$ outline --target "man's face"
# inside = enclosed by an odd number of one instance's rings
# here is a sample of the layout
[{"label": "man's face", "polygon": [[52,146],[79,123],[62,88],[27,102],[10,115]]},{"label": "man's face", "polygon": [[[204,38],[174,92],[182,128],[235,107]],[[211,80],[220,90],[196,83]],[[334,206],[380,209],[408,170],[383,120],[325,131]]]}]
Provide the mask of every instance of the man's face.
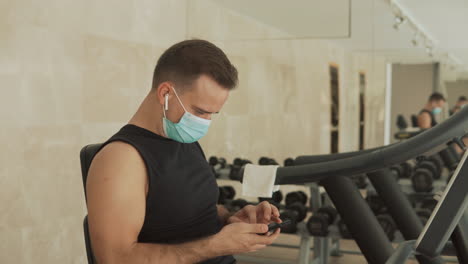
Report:
[{"label": "man's face", "polygon": [[[192,85],[192,89],[188,89],[179,95],[179,97],[187,111],[199,117],[211,120],[212,116],[220,111],[227,99],[229,94],[229,90],[225,89],[210,78],[202,74]],[[169,102],[169,110],[167,114],[170,120],[176,123],[180,121],[180,119],[185,112],[175,96],[173,96]]]}]

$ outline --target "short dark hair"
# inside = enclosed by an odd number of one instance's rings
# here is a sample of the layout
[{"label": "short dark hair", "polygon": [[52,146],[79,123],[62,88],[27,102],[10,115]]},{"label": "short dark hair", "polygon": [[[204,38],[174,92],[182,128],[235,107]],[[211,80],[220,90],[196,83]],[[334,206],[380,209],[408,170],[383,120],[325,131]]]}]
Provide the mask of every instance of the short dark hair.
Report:
[{"label": "short dark hair", "polygon": [[445,97],[440,93],[439,92],[435,92],[431,94],[429,98],[429,100],[430,102],[435,101],[439,101],[441,100],[446,101]]},{"label": "short dark hair", "polygon": [[468,99],[464,96],[460,96],[458,99],[458,101],[465,101]]},{"label": "short dark hair", "polygon": [[202,75],[207,75],[224,88],[230,90],[236,87],[238,80],[238,74],[237,70],[231,63],[224,52],[219,48],[213,44],[205,40],[194,39],[192,40],[186,40],[175,44],[165,51],[158,60],[157,64],[154,71],[152,89],[156,89],[162,83],[166,81],[170,81],[180,86],[189,86],[198,78]]}]

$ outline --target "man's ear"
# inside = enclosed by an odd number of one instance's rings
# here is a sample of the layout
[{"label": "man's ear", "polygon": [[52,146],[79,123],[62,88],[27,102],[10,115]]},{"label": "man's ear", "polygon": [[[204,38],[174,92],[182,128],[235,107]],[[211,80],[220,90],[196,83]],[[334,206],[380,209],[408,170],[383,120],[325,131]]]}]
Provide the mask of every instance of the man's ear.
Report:
[{"label": "man's ear", "polygon": [[170,94],[170,90],[171,84],[168,82],[162,82],[158,87],[156,91],[156,96],[157,94],[158,101],[161,105],[165,106],[167,105],[167,101],[171,95]]}]

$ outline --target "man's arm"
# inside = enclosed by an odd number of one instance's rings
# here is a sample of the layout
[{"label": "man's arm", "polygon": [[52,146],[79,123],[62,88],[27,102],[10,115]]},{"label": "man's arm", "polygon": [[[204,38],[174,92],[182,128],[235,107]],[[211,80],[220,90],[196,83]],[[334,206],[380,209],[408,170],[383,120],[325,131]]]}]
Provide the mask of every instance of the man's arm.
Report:
[{"label": "man's arm", "polygon": [[217,234],[191,242],[170,245],[164,244],[138,243],[138,235],[144,222],[147,190],[147,174],[144,162],[136,149],[126,143],[114,142],[103,148],[96,156],[90,168],[87,182],[88,216],[92,248],[99,264],[139,263],[143,264],[166,263],[195,263],[218,256],[250,252],[263,248],[272,243],[279,236],[279,229],[273,235],[267,236],[258,235],[258,233],[265,233],[268,229],[267,225],[260,224],[235,223],[226,226]]},{"label": "man's arm", "polygon": [[89,214],[88,218],[93,251],[99,264],[112,263],[194,263],[217,256],[216,248],[211,237],[192,242],[174,245],[138,243],[137,238],[144,221],[147,189],[147,174],[144,162],[135,148],[123,142],[114,142],[103,148],[96,156],[90,168],[87,183],[88,210]]},{"label": "man's arm", "polygon": [[423,129],[427,129],[431,128],[431,117],[428,112],[423,112],[418,115],[418,124],[419,128]]}]

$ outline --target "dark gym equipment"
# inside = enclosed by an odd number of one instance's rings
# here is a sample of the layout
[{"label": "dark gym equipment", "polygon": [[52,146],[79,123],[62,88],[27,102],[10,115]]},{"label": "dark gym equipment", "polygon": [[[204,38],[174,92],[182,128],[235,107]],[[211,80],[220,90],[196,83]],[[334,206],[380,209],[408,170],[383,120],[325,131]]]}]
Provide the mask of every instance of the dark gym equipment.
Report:
[{"label": "dark gym equipment", "polygon": [[428,169],[424,168],[417,168],[411,178],[412,185],[415,192],[423,192],[427,193],[432,191],[433,189],[433,183],[434,179],[433,176],[433,172]]},{"label": "dark gym equipment", "polygon": [[303,191],[294,191],[296,192],[291,192],[287,194],[285,198],[285,202],[286,206],[288,206],[294,203],[299,202],[305,205],[307,202],[308,197],[307,196]]},{"label": "dark gym equipment", "polygon": [[342,219],[339,219],[337,225],[342,238],[347,239],[353,239],[351,234],[348,229],[345,223]]},{"label": "dark gym equipment", "polygon": [[304,204],[303,204],[299,202],[296,202],[287,206],[286,205],[286,209],[280,212],[280,216],[283,221],[287,220],[288,218],[291,222],[291,224],[283,227],[282,230],[283,233],[296,233],[297,231],[297,225],[298,223],[303,221],[305,218],[307,214],[307,209]]},{"label": "dark gym equipment", "polygon": [[366,259],[370,263],[384,263],[390,257],[394,250],[391,243],[379,223],[374,214],[362,197],[358,189],[349,177],[331,177],[319,182],[323,185],[344,222],[345,222],[350,233],[358,245]]},{"label": "dark gym equipment", "polygon": [[294,166],[294,159],[290,158],[288,158],[284,160],[284,166],[286,167],[290,166]]},{"label": "dark gym equipment", "polygon": [[366,197],[365,199],[371,209],[376,215],[385,213],[387,210],[387,209],[383,201],[378,195],[377,193],[373,192],[368,192]]},{"label": "dark gym equipment", "polygon": [[330,206],[322,207],[318,209],[316,213],[315,213],[308,219],[307,224],[307,228],[309,232],[312,236],[326,237],[329,233],[329,226],[333,224],[337,218],[338,213],[337,213],[336,209]]},{"label": "dark gym equipment", "polygon": [[412,127],[419,127],[418,124],[418,118],[417,116],[413,114],[412,116],[411,114],[411,119]]},{"label": "dark gym equipment", "polygon": [[232,212],[236,212],[244,207],[250,203],[245,200],[246,199],[234,199],[236,194],[235,189],[231,186],[219,186],[219,191],[218,204],[222,204],[228,211]]},{"label": "dark gym equipment", "polygon": [[223,202],[225,203],[220,203],[218,204],[222,204],[229,212],[234,213],[238,211],[247,205],[251,204],[250,203],[244,199],[239,199],[229,200],[227,199]]},{"label": "dark gym equipment", "polygon": [[439,152],[441,159],[446,167],[451,171],[455,170],[457,168],[459,160],[460,160],[460,156],[457,152],[455,148],[455,143],[449,143],[446,148]]},{"label": "dark gym equipment", "polygon": [[395,239],[395,234],[397,230],[396,224],[395,223],[391,216],[387,214],[382,214],[376,216],[379,223],[382,227],[389,240],[392,241]]},{"label": "dark gym equipment", "polygon": [[403,130],[407,128],[408,126],[408,124],[406,120],[403,115],[402,116],[401,114],[397,116],[397,119],[396,124],[399,130]]},{"label": "dark gym equipment", "polygon": [[[391,177],[392,173],[390,169],[384,169],[373,172],[367,174],[370,181],[375,188],[387,209],[387,213],[390,214],[398,229],[406,240],[416,240],[423,229],[423,226],[419,217],[413,208],[413,204],[409,201],[408,197],[404,194],[394,177]],[[421,255],[417,255],[418,262],[422,264],[431,264],[440,263],[440,258],[431,259]]]},{"label": "dark gym equipment", "polygon": [[361,174],[359,175],[351,176],[351,178],[356,185],[359,189],[364,189],[366,188],[368,184],[367,182],[367,178],[365,174]]},{"label": "dark gym equipment", "polygon": [[433,177],[433,179],[440,179],[440,175],[442,168],[438,166],[436,162],[433,162],[429,160],[425,160],[423,161],[422,161],[417,164],[417,168],[423,168],[427,169],[432,172],[431,173]]},{"label": "dark gym equipment", "polygon": [[280,190],[273,193],[271,198],[261,197],[258,198],[259,202],[267,201],[276,206],[277,207],[278,207],[283,199],[283,195],[281,191]]},{"label": "dark gym equipment", "polygon": [[229,177],[232,181],[233,180],[239,181],[242,176],[240,173],[241,169],[247,164],[251,164],[252,162],[249,160],[239,158],[235,158],[231,167],[230,174],[229,172]]},{"label": "dark gym equipment", "polygon": [[435,155],[428,157],[427,160],[433,163],[436,167],[437,168],[436,179],[440,179],[444,165],[444,164],[440,156],[441,155]]},{"label": "dark gym equipment", "polygon": [[230,200],[234,199],[236,193],[234,188],[231,186],[221,186],[220,188],[219,186],[219,191],[218,204],[224,204],[228,201],[226,200]]},{"label": "dark gym equipment", "polygon": [[261,157],[258,162],[259,165],[279,165],[275,160],[267,157]]},{"label": "dark gym equipment", "polygon": [[225,205],[227,209],[231,212],[236,212],[240,210],[244,207],[250,203],[243,199],[237,199],[235,200],[231,200],[233,201],[229,202]]},{"label": "dark gym equipment", "polygon": [[411,178],[412,185],[415,192],[423,192],[427,193],[433,191],[433,184],[435,179],[440,179],[442,171],[442,161],[436,156],[432,156],[430,157],[420,157],[419,161],[416,166],[415,170]]},{"label": "dark gym equipment", "polygon": [[411,163],[407,162],[402,162],[404,163],[394,165],[390,167],[390,169],[397,179],[404,178],[410,178],[413,172],[413,166]]},{"label": "dark gym equipment", "polygon": [[[296,166],[278,168],[276,177],[275,184],[302,184],[312,182],[320,182],[324,186],[340,215],[346,223],[361,250],[369,263],[384,263],[390,258],[394,249],[372,212],[351,180],[346,181],[347,177],[357,174],[375,172],[414,158],[442,146],[454,138],[464,136],[468,127],[468,107],[436,126],[405,141],[384,147],[368,152],[357,152],[353,155],[349,153],[347,158],[336,159],[332,154],[328,161],[312,164],[298,164],[298,158],[294,161]],[[447,228],[447,224],[452,225],[460,218],[453,218],[453,213],[459,211],[448,203],[442,203],[443,213],[439,210],[440,221],[436,227],[427,229],[426,235],[420,238],[428,238],[417,245],[415,252],[421,255],[425,255],[429,258],[435,257],[440,253],[440,249],[446,244],[447,239],[439,234],[452,233],[453,229]],[[461,194],[466,195],[466,184],[460,184],[449,185],[451,191],[447,194],[454,199]],[[414,213],[417,223],[421,224],[410,203],[406,201],[410,211]],[[405,208],[402,218],[410,215]],[[392,176],[374,178],[390,179],[395,180]],[[409,245],[410,250],[405,252],[411,252],[415,242]],[[389,198],[399,198],[394,194],[389,194]],[[390,212],[390,203],[385,199],[386,204]],[[460,201],[456,200],[454,206],[460,206]],[[392,217],[397,218],[396,214],[392,211]],[[373,185],[376,185],[369,176]],[[377,192],[383,197],[381,191]],[[406,200],[406,196],[400,195]],[[449,209],[455,211],[450,213]]]},{"label": "dark gym equipment", "polygon": [[227,167],[227,163],[225,159],[223,158],[219,158],[215,156],[211,156],[208,161],[209,165],[212,167],[212,170],[216,178],[218,178],[220,177],[219,170]]}]

